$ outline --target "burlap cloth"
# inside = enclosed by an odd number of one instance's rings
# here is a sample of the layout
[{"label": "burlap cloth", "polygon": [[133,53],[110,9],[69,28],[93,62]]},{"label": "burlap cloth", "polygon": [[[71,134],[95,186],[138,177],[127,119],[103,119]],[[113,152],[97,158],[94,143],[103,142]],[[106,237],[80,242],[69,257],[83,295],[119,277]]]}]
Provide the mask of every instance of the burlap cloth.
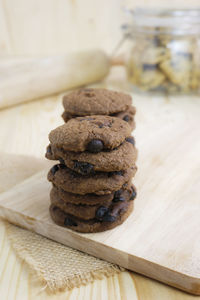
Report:
[{"label": "burlap cloth", "polygon": [[[107,277],[123,271],[121,267],[105,261],[96,258],[58,243],[48,239],[29,231],[10,224],[5,221],[7,234],[12,247],[20,258],[28,264],[31,269],[37,276],[41,283],[53,293],[66,289],[70,289],[93,282],[96,279],[101,279],[106,276]],[[10,187],[20,182],[35,172],[41,170],[45,165],[35,158],[23,157],[15,157],[7,155],[6,160],[7,162],[5,170],[6,174],[3,174],[3,169],[1,169],[0,178],[4,184],[0,186],[0,192],[2,192]],[[27,167],[22,168],[22,161],[24,166],[28,163],[36,166],[31,170],[29,167],[29,174],[28,174],[22,170],[27,170]],[[10,166],[11,173],[9,173],[9,168]],[[12,172],[12,180],[10,180],[11,176]],[[14,172],[16,169],[16,175]]]},{"label": "burlap cloth", "polygon": [[13,248],[19,257],[26,262],[33,271],[37,274],[38,278],[51,292],[55,292],[76,287],[87,284],[94,281],[96,279],[101,279],[106,276],[107,277],[116,274],[123,270],[123,269],[118,266],[86,254],[48,239],[29,231],[10,224],[6,222],[6,232]]}]

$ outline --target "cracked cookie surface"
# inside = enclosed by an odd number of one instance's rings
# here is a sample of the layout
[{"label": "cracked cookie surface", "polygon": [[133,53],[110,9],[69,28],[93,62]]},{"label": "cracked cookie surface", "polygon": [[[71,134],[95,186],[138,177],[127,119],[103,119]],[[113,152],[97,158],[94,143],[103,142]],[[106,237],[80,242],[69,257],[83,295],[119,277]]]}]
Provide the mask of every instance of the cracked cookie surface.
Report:
[{"label": "cracked cookie surface", "polygon": [[126,220],[133,210],[133,201],[129,201],[125,203],[127,205],[121,204],[121,208],[119,207],[118,206],[117,213],[113,212],[104,217],[104,220],[93,219],[89,220],[85,220],[78,218],[66,213],[63,211],[58,207],[53,204],[51,204],[50,209],[50,214],[54,222],[58,225],[63,226],[76,231],[86,233],[100,232],[114,228],[119,225],[123,223]]},{"label": "cracked cookie surface", "polygon": [[124,170],[128,168],[136,162],[137,156],[137,150],[134,146],[135,142],[133,137],[128,137],[121,145],[111,151],[103,151],[96,153],[92,153],[88,151],[81,152],[77,152],[67,151],[60,148],[49,145],[47,149],[46,156],[48,159],[55,160],[60,160],[60,162],[64,164],[69,168],[83,175],[90,174],[99,171],[107,172]]},{"label": "cracked cookie surface", "polygon": [[71,119],[71,120],[63,125],[58,127],[50,132],[49,137],[50,142],[53,147],[61,148],[68,151],[81,152],[86,150],[90,152],[95,153],[105,150],[111,150],[117,147],[125,141],[125,139],[131,135],[131,128],[128,123],[120,119],[115,117],[105,116],[88,116],[86,117],[80,117]]},{"label": "cracked cookie surface", "polygon": [[107,173],[105,172],[100,172],[93,175],[84,176],[71,170],[64,165],[58,164],[59,165],[54,165],[51,169],[48,174],[48,180],[58,187],[62,189],[67,192],[82,195],[90,193],[94,193],[98,195],[110,194],[115,191],[127,186],[131,179],[135,175],[137,168],[135,165],[126,170],[122,171],[112,172]]}]

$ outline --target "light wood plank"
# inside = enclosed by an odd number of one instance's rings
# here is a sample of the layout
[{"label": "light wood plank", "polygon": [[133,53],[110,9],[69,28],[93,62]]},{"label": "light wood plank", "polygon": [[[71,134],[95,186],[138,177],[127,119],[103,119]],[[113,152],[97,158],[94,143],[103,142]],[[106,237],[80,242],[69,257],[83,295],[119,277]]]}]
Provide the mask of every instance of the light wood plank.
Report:
[{"label": "light wood plank", "polygon": [[[199,278],[199,272],[200,259],[199,254],[200,244],[196,236],[200,235],[199,202],[198,194],[199,189],[200,159],[199,155],[200,149],[199,131],[200,123],[199,117],[200,109],[200,98],[193,98],[171,99],[167,102],[162,98],[147,99],[140,96],[134,96],[134,103],[138,109],[136,139],[139,150],[138,173],[134,182],[138,188],[138,197],[135,203],[135,211],[129,219],[121,226],[111,231],[97,234],[80,235],[55,225],[50,219],[48,212],[49,201],[48,196],[50,187],[46,180],[46,170],[0,196],[1,214],[13,222],[21,225],[55,240],[116,263],[128,268],[194,293],[200,293]],[[58,116],[57,109],[39,113],[44,114],[42,118],[44,133],[51,125],[51,116]],[[46,136],[36,134],[37,128],[32,128],[32,150],[35,143],[40,149],[46,140]],[[29,136],[26,132],[23,136],[23,142]],[[56,104],[60,108],[60,103]],[[16,108],[20,111],[20,107]]]},{"label": "light wood plank", "polygon": [[13,44],[12,46],[10,33],[6,10],[4,5],[4,1],[0,1],[0,57],[3,55],[7,55],[12,53],[13,52],[14,54]]},{"label": "light wood plank", "polygon": [[[121,35],[120,27],[122,14],[121,9],[122,0],[110,0],[109,2],[105,0],[98,1],[88,0],[83,1],[79,0],[74,1],[56,0],[28,0],[18,0],[15,6],[12,0],[1,0],[4,6],[6,13],[4,11],[6,21],[9,25],[9,34],[12,39],[11,49],[11,53],[16,54],[63,54],[70,51],[75,51],[83,49],[98,48],[102,48],[110,52],[119,40]],[[3,29],[0,28],[0,33],[3,33]]]},{"label": "light wood plank", "polygon": [[[2,25],[0,28],[0,54],[30,55],[33,54],[37,55],[42,54],[63,54],[70,51],[74,51],[92,48],[102,48],[110,54],[113,50],[121,38],[121,34],[120,26],[126,19],[122,9],[126,6],[133,8],[140,6],[151,7],[165,7],[169,6],[168,1],[152,0],[154,1],[142,0],[109,0],[111,1],[103,0],[100,1],[96,0],[55,0],[28,0],[18,0],[16,5],[12,0],[0,0],[0,13]],[[199,7],[199,0],[193,0],[189,1],[183,0],[175,0],[170,3],[170,7],[177,7],[181,8],[188,7]]]},{"label": "light wood plank", "polygon": [[[2,269],[5,269],[4,278],[0,276],[0,291],[1,299],[16,300],[42,300],[46,299],[53,300],[95,300],[93,299],[102,300],[113,300],[117,299],[126,300],[169,300],[185,300],[200,299],[200,297],[195,297],[157,282],[133,273],[127,272],[123,272],[109,279],[97,280],[93,283],[86,286],[82,286],[80,289],[76,288],[71,291],[66,291],[55,295],[49,294],[33,275],[31,275],[30,269],[21,261],[16,257],[14,252],[10,249],[10,245],[5,233],[5,228],[2,222],[0,222],[0,265]],[[5,261],[4,257],[8,255],[6,254],[9,253],[8,259]],[[14,274],[12,273],[14,268]]]}]

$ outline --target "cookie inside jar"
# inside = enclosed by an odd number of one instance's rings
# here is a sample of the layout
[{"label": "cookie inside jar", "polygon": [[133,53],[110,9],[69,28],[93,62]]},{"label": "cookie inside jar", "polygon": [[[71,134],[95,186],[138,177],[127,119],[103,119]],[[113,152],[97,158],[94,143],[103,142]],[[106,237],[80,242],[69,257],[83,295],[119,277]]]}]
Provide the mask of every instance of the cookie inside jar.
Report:
[{"label": "cookie inside jar", "polygon": [[129,49],[126,61],[127,76],[134,89],[140,91],[163,92],[175,94],[178,93],[199,93],[200,89],[200,10],[142,10],[138,9],[130,13],[132,19],[125,27],[125,35],[129,41]]}]

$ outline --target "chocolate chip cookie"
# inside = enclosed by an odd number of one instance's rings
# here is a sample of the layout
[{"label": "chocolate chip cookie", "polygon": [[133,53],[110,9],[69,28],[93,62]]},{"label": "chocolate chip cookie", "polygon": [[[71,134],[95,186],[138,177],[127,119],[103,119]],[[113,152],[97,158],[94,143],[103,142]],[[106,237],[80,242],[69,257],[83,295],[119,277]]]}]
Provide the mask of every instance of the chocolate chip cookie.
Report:
[{"label": "chocolate chip cookie", "polygon": [[79,116],[86,115],[84,116],[91,115],[108,115],[127,110],[131,105],[132,100],[130,95],[119,92],[114,91],[105,89],[101,89],[95,88],[96,89],[88,88],[78,90],[74,91],[64,96],[63,101],[63,105],[65,110],[72,115]]},{"label": "chocolate chip cookie", "polygon": [[[53,184],[53,189],[54,191],[61,200],[67,203],[70,203],[78,205],[78,204],[93,205],[99,204],[103,205],[109,203],[113,200],[115,191],[110,193],[110,194],[99,195],[92,193],[83,195],[67,192],[60,188],[58,188],[54,185]],[[128,184],[126,188],[130,188],[131,183]]]},{"label": "chocolate chip cookie", "polygon": [[117,147],[125,141],[125,139],[131,135],[131,128],[127,123],[122,120],[118,118],[107,116],[89,116],[87,117],[80,117],[72,119],[63,125],[57,128],[50,132],[49,137],[50,142],[52,146],[57,148],[61,148],[67,151],[72,151],[77,152],[88,151],[94,153],[106,150],[111,150]]},{"label": "chocolate chip cookie", "polygon": [[134,200],[136,196],[136,188],[133,186],[131,186],[131,181],[127,184],[123,186],[125,187],[121,189],[116,191],[109,194],[99,195],[92,193],[83,195],[71,193],[67,192],[60,188],[57,188],[54,184],[52,190],[51,194],[52,193],[53,193],[57,195],[62,201],[66,203],[70,203],[78,205],[80,204],[85,205],[98,205],[96,204],[102,205],[106,205],[111,203],[112,202],[123,201],[124,197],[124,193],[126,190],[126,193],[130,194],[131,201],[132,200]]},{"label": "chocolate chip cookie", "polygon": [[[119,202],[126,202],[134,199],[136,194],[136,193],[132,186],[130,189],[123,190],[113,193],[113,198],[106,202],[93,204],[94,203],[86,204],[74,204],[70,202],[66,201],[64,201],[60,198],[56,188],[52,188],[50,195],[51,203],[55,206],[59,207],[62,211],[68,214],[70,214],[76,217],[86,220],[97,218],[102,218],[104,214],[110,212],[108,211],[113,211],[113,209],[117,206]],[[98,200],[98,196],[96,196]]]},{"label": "chocolate chip cookie", "polygon": [[65,110],[62,115],[65,122],[67,122],[71,119],[79,116],[100,115],[112,115],[122,119],[128,123],[133,129],[135,126],[134,119],[135,111],[136,113],[135,107],[131,106],[131,97],[128,95],[123,93],[105,89],[98,89],[86,88],[84,89],[76,90],[67,95],[63,96],[63,105]]},{"label": "chocolate chip cookie", "polygon": [[81,232],[97,232],[111,229],[124,222],[133,209],[133,201],[136,196],[136,191],[134,186],[132,186],[132,179],[136,172],[137,168],[135,164],[137,156],[137,150],[135,147],[135,141],[131,134],[132,129],[135,128],[134,116],[135,114],[135,108],[131,106],[131,97],[125,94],[103,89],[81,89],[81,90],[73,92],[64,97],[63,103],[65,110],[63,117],[66,123],[50,132],[49,137],[50,142],[46,152],[46,157],[51,160],[57,160],[60,162],[51,168],[48,174],[48,179],[52,184],[52,189],[50,193],[50,213],[52,218],[56,224]]},{"label": "chocolate chip cookie", "polygon": [[115,191],[120,189],[124,186],[126,186],[131,179],[136,173],[137,167],[134,165],[128,169],[123,171],[109,172],[108,173],[104,172],[100,172],[93,175],[89,175],[83,176],[80,174],[73,171],[62,164],[57,164],[59,165],[54,165],[51,169],[48,174],[48,180],[58,187],[68,192],[82,195],[90,193],[94,193],[98,195],[109,194]]},{"label": "chocolate chip cookie", "polygon": [[123,143],[116,148],[111,151],[103,151],[96,153],[92,153],[88,151],[81,152],[77,152],[67,151],[62,148],[59,148],[49,145],[47,149],[46,156],[48,159],[55,160],[60,160],[60,162],[64,164],[69,168],[83,175],[91,174],[98,171],[108,172],[125,170],[135,163],[137,156],[137,150],[134,146],[135,142],[133,137],[128,137]]},{"label": "chocolate chip cookie", "polygon": [[131,213],[133,209],[133,201],[128,201],[124,202],[119,202],[113,209],[113,210],[108,213],[102,211],[102,216],[98,216],[100,217],[88,220],[84,220],[80,218],[75,217],[70,214],[68,214],[63,211],[58,207],[53,204],[51,204],[50,208],[50,212],[51,216],[55,223],[61,226],[63,226],[76,231],[86,233],[90,233],[99,232],[111,229],[123,223]]},{"label": "chocolate chip cookie", "polygon": [[125,111],[121,112],[120,112],[112,115],[112,116],[117,117],[125,121],[131,126],[132,130],[135,129],[135,122],[134,118],[136,111],[135,107],[131,106]]}]

